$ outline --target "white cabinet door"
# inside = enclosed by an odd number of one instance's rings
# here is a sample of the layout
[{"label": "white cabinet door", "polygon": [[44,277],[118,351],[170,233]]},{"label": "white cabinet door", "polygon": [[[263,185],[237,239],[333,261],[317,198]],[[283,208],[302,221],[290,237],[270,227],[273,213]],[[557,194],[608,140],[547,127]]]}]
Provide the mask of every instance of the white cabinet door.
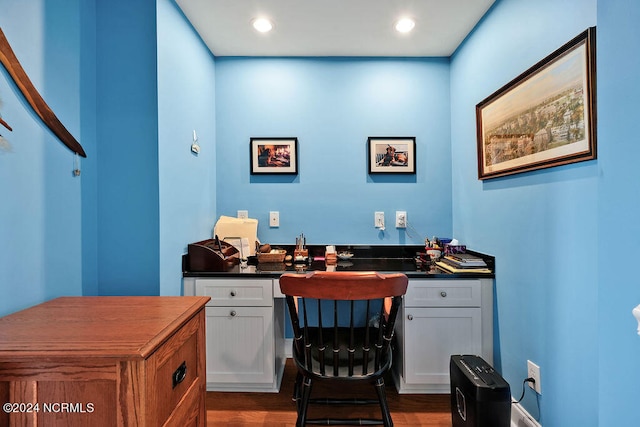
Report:
[{"label": "white cabinet door", "polygon": [[238,307],[206,307],[206,327],[207,341],[206,364],[207,384],[215,383],[217,389],[225,385],[242,384],[246,385],[257,384],[272,384],[276,375],[274,371],[275,363],[274,335],[273,326],[273,307]]},{"label": "white cabinet door", "polygon": [[405,307],[403,323],[404,359],[403,374],[406,384],[428,384],[444,392],[448,391],[449,379],[449,368],[450,356],[456,354],[481,354],[482,346],[482,330],[481,311],[480,307],[432,308]]}]

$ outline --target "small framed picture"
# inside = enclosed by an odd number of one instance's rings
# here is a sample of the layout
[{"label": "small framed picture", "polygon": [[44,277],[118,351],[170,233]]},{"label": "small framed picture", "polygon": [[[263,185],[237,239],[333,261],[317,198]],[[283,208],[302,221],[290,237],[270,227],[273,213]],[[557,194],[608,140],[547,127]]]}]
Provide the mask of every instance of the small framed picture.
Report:
[{"label": "small framed picture", "polygon": [[251,174],[298,174],[298,150],[296,137],[276,137],[274,138],[251,138],[250,145]]},{"label": "small framed picture", "polygon": [[393,173],[416,174],[416,150],[415,137],[368,137],[368,170],[370,174],[379,173]]}]

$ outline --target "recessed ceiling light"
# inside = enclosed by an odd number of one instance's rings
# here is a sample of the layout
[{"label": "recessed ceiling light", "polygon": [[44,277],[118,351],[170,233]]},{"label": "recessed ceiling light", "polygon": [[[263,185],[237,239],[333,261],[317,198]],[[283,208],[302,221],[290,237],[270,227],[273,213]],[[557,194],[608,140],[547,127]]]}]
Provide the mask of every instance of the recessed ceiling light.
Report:
[{"label": "recessed ceiling light", "polygon": [[268,32],[273,29],[273,25],[272,23],[269,19],[265,18],[257,18],[252,21],[252,24],[255,30],[259,32],[264,33]]},{"label": "recessed ceiling light", "polygon": [[403,18],[396,21],[395,26],[396,31],[403,33],[405,33],[409,32],[413,29],[415,25],[415,21],[410,18]]}]

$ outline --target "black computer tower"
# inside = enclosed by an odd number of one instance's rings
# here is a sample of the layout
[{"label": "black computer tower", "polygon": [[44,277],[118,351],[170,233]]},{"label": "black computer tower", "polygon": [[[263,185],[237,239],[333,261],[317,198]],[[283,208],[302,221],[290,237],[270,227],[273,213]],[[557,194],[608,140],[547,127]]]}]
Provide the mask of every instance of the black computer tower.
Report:
[{"label": "black computer tower", "polygon": [[511,407],[511,397],[509,384],[485,361],[481,357],[472,355],[452,355],[450,361],[451,403],[452,421],[453,427],[510,427]]}]

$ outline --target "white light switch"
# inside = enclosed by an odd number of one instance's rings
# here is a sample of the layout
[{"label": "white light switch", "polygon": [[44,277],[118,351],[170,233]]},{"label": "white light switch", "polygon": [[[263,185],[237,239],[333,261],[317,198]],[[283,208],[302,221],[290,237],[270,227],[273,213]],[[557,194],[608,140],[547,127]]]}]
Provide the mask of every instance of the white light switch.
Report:
[{"label": "white light switch", "polygon": [[279,212],[277,211],[270,211],[269,218],[269,223],[270,227],[279,227]]},{"label": "white light switch", "polygon": [[396,228],[406,228],[407,226],[407,215],[406,211],[396,211]]}]

